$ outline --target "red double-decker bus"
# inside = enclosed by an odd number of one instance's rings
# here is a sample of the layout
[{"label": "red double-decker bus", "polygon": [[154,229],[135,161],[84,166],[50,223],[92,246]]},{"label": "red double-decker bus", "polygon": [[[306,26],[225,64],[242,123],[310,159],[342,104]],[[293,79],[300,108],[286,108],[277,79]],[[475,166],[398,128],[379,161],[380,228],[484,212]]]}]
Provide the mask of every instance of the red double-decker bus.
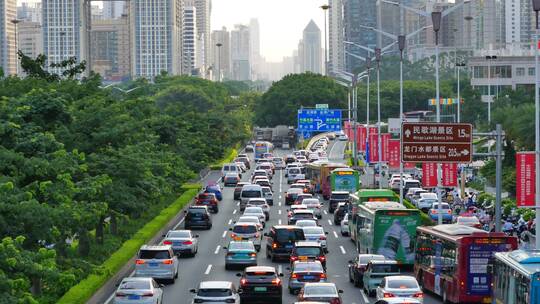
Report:
[{"label": "red double-decker bus", "polygon": [[489,270],[493,262],[494,252],[505,252],[515,250],[518,244],[517,238],[508,236],[503,233],[490,233],[468,226],[452,224],[428,227],[418,227],[414,271],[419,284],[424,288],[442,297],[444,303],[491,303],[492,289],[492,276]]}]

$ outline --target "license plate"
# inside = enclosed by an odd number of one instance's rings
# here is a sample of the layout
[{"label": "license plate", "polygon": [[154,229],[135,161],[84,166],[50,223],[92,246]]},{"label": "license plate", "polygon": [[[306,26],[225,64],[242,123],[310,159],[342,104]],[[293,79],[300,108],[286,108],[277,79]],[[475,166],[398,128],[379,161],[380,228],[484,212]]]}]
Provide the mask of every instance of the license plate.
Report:
[{"label": "license plate", "polygon": [[306,256],[299,256],[299,260],[304,261],[308,260],[308,257]]},{"label": "license plate", "polygon": [[156,267],[160,264],[153,262],[152,262],[148,264],[150,265],[148,266],[152,267]]},{"label": "license plate", "polygon": [[234,237],[234,240],[237,241],[241,241],[242,239],[242,237]]},{"label": "license plate", "polygon": [[267,291],[267,287],[255,287],[254,290],[256,292],[265,292]]},{"label": "license plate", "polygon": [[303,277],[304,279],[309,280],[313,279],[316,277],[312,275],[307,275]]},{"label": "license plate", "polygon": [[172,242],[173,246],[182,246],[182,242],[173,242],[173,244]]},{"label": "license plate", "polygon": [[130,300],[140,300],[141,298],[141,296],[139,295],[129,295],[128,298]]},{"label": "license plate", "polygon": [[285,245],[285,248],[291,248],[294,246],[292,244],[289,244]]},{"label": "license plate", "polygon": [[486,303],[491,303],[492,301],[491,297],[486,297],[488,298],[483,298],[483,301],[481,302]]}]

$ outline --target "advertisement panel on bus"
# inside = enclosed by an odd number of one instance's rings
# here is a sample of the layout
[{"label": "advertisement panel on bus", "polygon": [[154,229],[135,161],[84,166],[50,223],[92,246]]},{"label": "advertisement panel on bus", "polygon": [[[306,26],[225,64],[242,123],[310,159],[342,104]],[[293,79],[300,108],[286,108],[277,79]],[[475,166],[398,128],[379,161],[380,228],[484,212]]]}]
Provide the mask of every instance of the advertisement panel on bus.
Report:
[{"label": "advertisement panel on bus", "polygon": [[414,264],[415,256],[414,252],[415,248],[416,228],[421,225],[420,216],[417,210],[378,210],[376,213],[376,220],[374,221],[373,242],[373,252],[384,256],[389,259],[393,259],[403,264]]},{"label": "advertisement panel on bus", "polygon": [[351,169],[337,169],[331,172],[331,185],[332,191],[346,191],[350,193],[354,193],[358,190],[359,186],[359,176],[358,171]]},{"label": "advertisement panel on bus", "polygon": [[271,143],[267,142],[260,141],[255,143],[255,149],[254,155],[255,153],[255,159],[258,159],[263,158],[264,153],[268,153],[271,152]]}]

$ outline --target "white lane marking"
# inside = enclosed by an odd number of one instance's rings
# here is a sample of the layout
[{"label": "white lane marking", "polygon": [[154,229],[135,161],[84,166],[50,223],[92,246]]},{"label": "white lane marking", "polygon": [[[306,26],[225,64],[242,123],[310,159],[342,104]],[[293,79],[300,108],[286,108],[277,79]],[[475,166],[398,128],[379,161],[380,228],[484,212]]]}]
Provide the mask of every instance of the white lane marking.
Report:
[{"label": "white lane marking", "polygon": [[363,290],[359,291],[361,292],[362,297],[364,301],[364,303],[370,303],[369,299],[366,295]]},{"label": "white lane marking", "polygon": [[344,254],[345,256],[346,252],[343,246],[340,246],[340,249],[343,255]]},{"label": "white lane marking", "polygon": [[328,221],[329,225],[332,225],[332,222],[329,218]]},{"label": "white lane marking", "polygon": [[278,221],[279,226],[280,225],[282,224],[282,220],[280,218]]},{"label": "white lane marking", "polygon": [[209,275],[210,272],[212,268],[212,264],[209,264],[206,269],[205,274],[205,275]]},{"label": "white lane marking", "polygon": [[282,265],[278,265],[278,274],[282,273]]},{"label": "white lane marking", "polygon": [[229,219],[228,224],[229,225],[233,224],[232,223],[232,219]]},{"label": "white lane marking", "polygon": [[323,210],[324,214],[327,215],[329,213],[325,210]]},{"label": "white lane marking", "polygon": [[282,199],[282,197],[283,196],[279,195],[279,199]]},{"label": "white lane marking", "polygon": [[338,239],[338,235],[336,231],[333,231],[333,233],[336,239],[337,237]]},{"label": "white lane marking", "polygon": [[237,212],[236,208],[233,212],[233,214],[236,214]]},{"label": "white lane marking", "polygon": [[174,226],[173,230],[175,230],[184,222],[185,218],[184,216],[179,222],[179,223]]},{"label": "white lane marking", "polygon": [[279,189],[280,194],[282,191],[282,184],[283,174],[280,174]]},{"label": "white lane marking", "polygon": [[222,238],[225,238],[227,234],[227,230],[225,230],[222,235]]},{"label": "white lane marking", "polygon": [[221,247],[222,246],[218,245],[215,250],[214,253],[215,254],[217,255],[218,254]]},{"label": "white lane marking", "polygon": [[282,204],[281,200],[279,203],[278,201],[278,205],[280,208]]},{"label": "white lane marking", "polygon": [[278,210],[278,214],[281,215],[282,214],[282,210]]},{"label": "white lane marking", "polygon": [[237,201],[236,206],[239,206],[240,204],[240,202],[238,202]]}]

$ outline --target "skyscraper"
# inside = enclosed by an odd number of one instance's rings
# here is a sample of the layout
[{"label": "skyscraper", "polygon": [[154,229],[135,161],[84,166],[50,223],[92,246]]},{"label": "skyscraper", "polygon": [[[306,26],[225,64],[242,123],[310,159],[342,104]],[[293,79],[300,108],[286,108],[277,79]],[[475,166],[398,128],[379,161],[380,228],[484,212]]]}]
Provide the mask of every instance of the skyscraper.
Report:
[{"label": "skyscraper", "polygon": [[116,19],[92,20],[91,47],[92,67],[95,72],[100,74],[104,79],[112,81],[124,81],[129,79],[131,71],[130,64],[131,50],[130,43],[128,18],[126,16]]},{"label": "skyscraper", "polygon": [[199,73],[197,70],[198,66],[197,65],[200,61],[198,51],[198,45],[199,41],[197,32],[196,13],[196,8],[193,1],[189,0],[186,0],[183,5],[182,24],[182,74],[187,75],[198,75]]},{"label": "skyscraper", "polygon": [[328,21],[329,30],[328,33],[328,48],[329,46],[328,54],[329,58],[328,69],[329,69],[328,74],[331,75],[337,71],[344,69],[343,28],[343,7],[342,0],[329,0]]},{"label": "skyscraper", "polygon": [[182,11],[181,0],[148,0],[144,1],[138,0],[133,0],[130,6],[130,18],[131,32],[133,44],[132,52],[132,75],[135,77],[145,77],[152,78],[158,75],[162,72],[166,72],[172,75],[176,75],[181,73],[181,21]]},{"label": "skyscraper", "polygon": [[260,46],[260,29],[258,19],[252,18],[249,23],[250,39],[250,59],[252,66],[253,73],[258,80],[257,74],[258,76],[262,72],[261,67],[262,61],[261,63]]},{"label": "skyscraper", "polygon": [[210,50],[211,52],[210,43],[211,38],[210,36],[211,26],[210,22],[211,12],[211,0],[195,0],[195,4],[197,17],[196,19],[197,29],[197,38],[199,41],[199,53],[202,54],[199,62],[199,67],[201,74],[202,78],[208,78],[209,75],[207,70],[210,64]]},{"label": "skyscraper", "polygon": [[244,25],[238,24],[235,25],[235,29],[231,31],[231,51],[232,79],[241,81],[246,80],[252,80],[252,69],[250,59],[251,54],[250,47],[250,34],[249,27]]},{"label": "skyscraper", "polygon": [[322,73],[322,61],[323,59],[321,43],[321,32],[319,28],[312,19],[306,27],[303,32],[302,46],[303,50],[303,71],[305,72],[309,71],[315,73]]},{"label": "skyscraper", "polygon": [[[17,37],[18,43],[17,48],[23,53],[27,56],[31,58],[36,58],[39,54],[43,54],[43,41],[42,28],[40,23],[36,22],[26,21],[21,21],[17,26]],[[21,71],[19,68],[19,72]]]},{"label": "skyscraper", "polygon": [[[377,27],[377,16],[376,1],[372,0],[343,0],[343,24],[345,40],[359,44],[367,47],[374,48],[377,46],[377,37],[375,32],[367,30],[359,25],[364,25],[373,27]],[[364,65],[364,63],[350,56],[346,56],[345,61],[345,69],[350,72],[354,69]],[[368,55],[362,50],[357,47],[346,44],[345,49],[354,53],[363,53],[364,57]]]},{"label": "skyscraper", "polygon": [[[221,70],[221,79],[231,79],[231,54],[230,33],[224,26],[221,30],[216,30],[212,32],[211,43],[212,43],[213,55],[212,65],[214,68],[214,79],[219,81],[219,70]],[[216,46],[220,42],[221,47]]]},{"label": "skyscraper", "polygon": [[10,21],[16,19],[16,0],[0,0],[0,65],[5,75],[17,74],[17,61],[18,63],[16,52],[16,28],[15,24]]},{"label": "skyscraper", "polygon": [[42,22],[42,12],[41,3],[31,3],[23,2],[17,8],[17,19],[24,21],[37,22],[41,24]]},{"label": "skyscraper", "polygon": [[124,14],[126,13],[126,2],[124,1],[104,1],[103,4],[103,18],[106,19],[115,19],[119,18]]},{"label": "skyscraper", "polygon": [[[75,57],[79,62],[85,59],[86,53],[83,46],[82,39],[86,33],[84,29],[86,28],[82,15],[82,8],[83,4],[81,0],[42,0],[42,11],[43,25],[42,23],[44,52],[47,57],[49,63],[58,63],[71,57]],[[48,71],[60,74],[63,70],[60,68],[49,68]]]}]

